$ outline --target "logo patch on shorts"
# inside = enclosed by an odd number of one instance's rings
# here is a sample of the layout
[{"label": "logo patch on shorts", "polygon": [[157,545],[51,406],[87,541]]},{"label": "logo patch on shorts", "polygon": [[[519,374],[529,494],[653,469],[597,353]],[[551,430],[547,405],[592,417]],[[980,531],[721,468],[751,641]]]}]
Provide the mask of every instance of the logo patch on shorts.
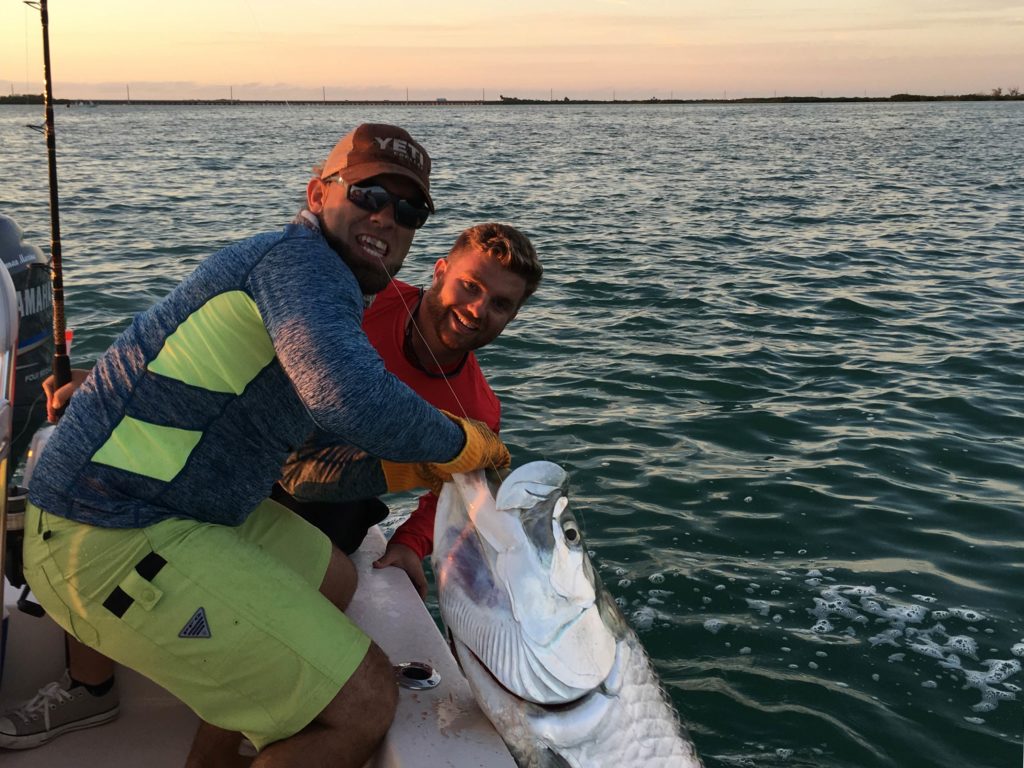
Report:
[{"label": "logo patch on shorts", "polygon": [[179,638],[211,638],[211,633],[204,609],[200,606],[179,633]]}]

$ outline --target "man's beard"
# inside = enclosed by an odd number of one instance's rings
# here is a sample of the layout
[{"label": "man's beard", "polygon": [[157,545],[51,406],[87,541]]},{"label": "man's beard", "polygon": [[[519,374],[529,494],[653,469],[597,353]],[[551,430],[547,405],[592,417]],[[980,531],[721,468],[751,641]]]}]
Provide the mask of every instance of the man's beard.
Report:
[{"label": "man's beard", "polygon": [[397,269],[393,273],[388,271],[382,261],[375,263],[358,261],[352,257],[349,250],[345,244],[332,236],[325,233],[325,238],[331,247],[348,267],[356,279],[363,295],[374,295],[385,289],[390,283],[393,276],[397,273]]},{"label": "man's beard", "polygon": [[442,304],[439,294],[428,290],[424,295],[422,304],[426,316],[426,320],[434,330],[437,338],[444,347],[450,351],[466,353],[479,348],[486,342],[477,343],[478,335],[464,337],[458,336],[451,330],[450,325],[451,309]]},{"label": "man's beard", "polygon": [[374,295],[384,290],[390,284],[392,276],[385,269],[383,265],[358,264],[354,265],[346,261],[348,265],[360,286],[361,292],[365,295]]}]

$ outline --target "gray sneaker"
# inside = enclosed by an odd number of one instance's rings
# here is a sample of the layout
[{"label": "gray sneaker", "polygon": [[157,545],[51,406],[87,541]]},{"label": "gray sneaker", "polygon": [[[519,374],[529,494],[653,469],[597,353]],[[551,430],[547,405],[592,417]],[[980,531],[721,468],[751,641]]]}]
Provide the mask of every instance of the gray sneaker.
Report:
[{"label": "gray sneaker", "polygon": [[0,748],[13,749],[28,749],[42,745],[65,733],[106,723],[116,718],[119,712],[119,701],[116,684],[103,696],[94,696],[85,688],[81,686],[72,689],[69,675],[66,671],[59,681],[52,682],[40,689],[35,697],[21,705],[0,714]]}]

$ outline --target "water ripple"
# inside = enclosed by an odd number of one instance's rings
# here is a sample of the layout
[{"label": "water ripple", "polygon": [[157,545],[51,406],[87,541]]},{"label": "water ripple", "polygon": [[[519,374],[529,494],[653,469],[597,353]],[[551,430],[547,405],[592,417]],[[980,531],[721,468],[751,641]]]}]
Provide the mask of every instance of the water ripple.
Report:
[{"label": "water ripple", "polygon": [[[1024,512],[1024,284],[1022,215],[1024,104],[772,105],[446,109],[383,108],[117,107],[59,111],[57,118],[68,313],[79,363],[98,356],[135,313],[150,305],[212,250],[251,233],[279,227],[298,208],[310,168],[352,124],[374,120],[404,124],[432,150],[438,215],[419,234],[402,276],[419,284],[464,226],[490,219],[514,222],[532,237],[547,266],[543,287],[481,360],[503,402],[504,434],[517,461],[550,458],[570,469],[575,502],[604,582],[637,626],[709,766],[813,766],[1010,765],[1020,757],[1021,724],[1013,650],[1024,643],[1022,516]],[[48,241],[45,146],[24,124],[39,118],[35,108],[0,108],[0,204],[42,248]]]}]

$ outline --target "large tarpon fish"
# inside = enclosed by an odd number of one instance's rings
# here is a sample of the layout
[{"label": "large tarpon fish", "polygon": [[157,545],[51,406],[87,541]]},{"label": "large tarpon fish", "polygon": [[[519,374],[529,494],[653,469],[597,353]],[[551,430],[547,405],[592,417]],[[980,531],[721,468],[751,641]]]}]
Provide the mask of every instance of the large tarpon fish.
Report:
[{"label": "large tarpon fish", "polygon": [[698,768],[702,763],[661,686],[641,643],[600,581],[589,560],[579,526],[567,502],[567,474],[556,464],[536,461],[515,469],[495,491],[482,471],[456,476],[444,487],[437,507],[433,561],[441,614],[451,636],[453,648],[479,704],[499,732],[521,768]]}]

